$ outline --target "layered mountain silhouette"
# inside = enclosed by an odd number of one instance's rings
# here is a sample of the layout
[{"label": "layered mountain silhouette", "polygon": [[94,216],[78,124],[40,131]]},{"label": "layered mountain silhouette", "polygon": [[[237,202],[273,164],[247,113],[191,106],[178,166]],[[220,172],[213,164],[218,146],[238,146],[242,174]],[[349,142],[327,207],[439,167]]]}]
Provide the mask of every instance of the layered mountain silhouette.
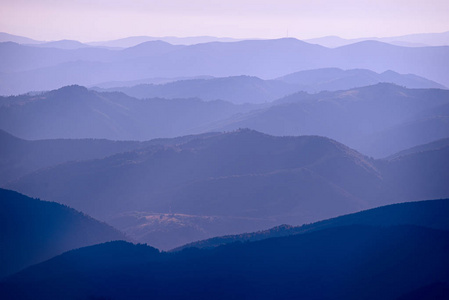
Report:
[{"label": "layered mountain silhouette", "polygon": [[449,138],[445,138],[447,139],[443,139],[437,140],[433,142],[422,145],[417,146],[412,148],[401,151],[389,157],[386,158],[392,160],[393,159],[398,158],[402,156],[428,151],[437,150],[444,148],[449,147]]},{"label": "layered mountain silhouette", "polygon": [[[4,186],[34,196],[66,204],[102,220],[112,221],[114,226],[138,237],[146,237],[145,241],[159,248],[168,249],[180,246],[179,232],[184,232],[182,243],[219,235],[236,233],[274,226],[281,223],[301,224],[389,203],[436,198],[449,197],[449,191],[447,187],[449,162],[446,148],[414,153],[389,160],[373,160],[333,140],[314,136],[292,137],[275,137],[248,130],[239,131],[195,138],[183,144],[171,146],[162,145],[139,149],[96,160],[66,163],[51,168],[39,170],[9,183]],[[154,233],[154,227],[148,226],[147,233],[139,231],[148,225],[168,222],[171,226],[161,226]],[[161,232],[172,232],[161,240]],[[195,228],[193,224],[202,224],[194,230],[186,229]],[[227,226],[232,221],[236,226]],[[184,223],[193,225],[179,226]]]},{"label": "layered mountain silhouette", "polygon": [[345,90],[382,83],[393,83],[397,85],[409,88],[445,88],[444,86],[421,77],[411,74],[399,74],[390,70],[380,73],[381,74],[365,69],[358,69],[344,70],[337,68],[325,68],[323,69],[309,70],[297,72],[277,78],[278,80],[301,87],[301,90],[314,93],[324,91],[332,91]]},{"label": "layered mountain silhouette", "polygon": [[[160,137],[172,137],[214,131],[230,131],[240,128],[248,128],[274,135],[320,135],[334,139],[373,157],[384,157],[402,150],[449,136],[449,91],[439,89],[408,89],[395,85],[383,83],[375,85],[347,90],[314,94],[298,92],[270,103],[237,105],[223,100],[207,101],[196,99],[136,99],[117,92],[95,92],[79,86],[69,86],[51,92],[0,98],[0,128],[17,136],[28,139],[82,138],[104,138],[116,140],[147,140]],[[230,87],[221,92],[222,96],[238,101],[272,96],[275,91],[269,91],[267,82],[251,77],[236,77],[205,80],[182,81],[158,86],[175,97],[177,91],[169,87],[182,87],[181,90],[204,84],[205,88],[197,88],[198,93],[209,91],[211,95],[216,92],[220,95],[219,85]],[[247,98],[238,96],[232,87],[241,86]],[[252,82],[249,86],[242,83],[246,81]]]},{"label": "layered mountain silhouette", "polygon": [[289,38],[270,40],[240,40],[207,36],[186,38],[137,36],[111,41],[83,43],[73,40],[39,41],[0,32],[0,113],[0,298],[7,299],[384,299],[388,300],[449,299],[449,72],[448,32],[383,38],[342,39],[336,36],[305,41]]},{"label": "layered mountain silhouette", "polygon": [[114,240],[127,240],[124,234],[111,227],[73,209],[60,204],[30,198],[13,191],[0,189],[0,218],[1,222],[0,241],[0,277],[7,276],[33,264],[41,262],[69,250]]},{"label": "layered mountain silhouette", "polygon": [[317,222],[315,223],[298,226],[284,225],[278,226],[267,230],[236,235],[232,235],[217,237],[188,244],[173,250],[174,251],[180,251],[189,248],[212,248],[231,243],[256,241],[266,239],[307,233],[334,227],[359,225],[376,226],[388,226],[411,225],[448,231],[449,229],[449,221],[446,217],[449,213],[449,199],[443,199],[439,200],[431,200],[401,203],[384,206]]},{"label": "layered mountain silhouette", "polygon": [[130,96],[138,98],[151,98],[158,97],[171,99],[176,98],[194,97],[209,101],[219,99],[238,104],[245,103],[260,103],[269,102],[299,91],[304,91],[313,93],[325,90],[334,91],[372,85],[382,82],[388,82],[410,88],[446,88],[441,85],[421,77],[413,75],[402,75],[392,71],[388,71],[380,74],[367,70],[343,70],[335,68],[311,70],[298,72],[281,77],[276,80],[263,80],[256,77],[244,76],[183,80],[161,84],[141,84],[134,86],[126,86],[120,87],[120,82],[115,83],[118,86],[105,89],[93,88],[98,91],[122,92]]},{"label": "layered mountain silhouette", "polygon": [[[111,155],[137,149],[149,147],[153,145],[174,145],[184,143],[200,136],[186,136],[169,139],[156,139],[144,142],[132,141],[113,141],[101,139],[90,139],[72,140],[68,139],[46,140],[29,141],[18,138],[4,131],[0,130],[0,143],[2,146],[0,149],[0,168],[2,172],[0,175],[0,184],[4,184],[8,181],[16,179],[24,175],[39,169],[51,167],[59,164],[74,161],[80,161],[104,158]],[[214,135],[214,133],[200,135],[204,137]]]},{"label": "layered mountain silhouette", "polygon": [[31,141],[20,139],[7,133],[7,132],[0,130],[0,143],[2,146],[0,149],[0,168],[2,172],[0,175],[0,183],[5,183],[6,181],[16,179],[26,174],[39,169],[52,166],[69,161],[86,160],[106,157],[113,154],[148,146],[148,143],[134,142],[118,142],[106,140],[47,140]]},{"label": "layered mountain silhouette", "polygon": [[441,33],[429,33],[413,34],[401,36],[387,37],[380,38],[376,37],[371,37],[351,39],[347,39],[341,38],[337,36],[328,36],[324,37],[305,40],[307,42],[333,48],[368,40],[372,40],[379,41],[391,44],[400,46],[413,47],[436,46],[449,46],[449,32],[443,32]]},{"label": "layered mountain silhouette", "polygon": [[3,32],[0,32],[0,42],[14,42],[20,44],[37,44],[41,42],[41,41],[34,40],[26,37],[15,35]]},{"label": "layered mountain silhouette", "polygon": [[206,79],[201,79],[183,80],[160,85],[152,84],[144,84],[131,87],[124,87],[110,88],[105,90],[101,89],[96,89],[100,91],[115,91],[122,92],[130,96],[138,98],[152,98],[156,97],[165,98],[199,98],[206,101],[215,100],[225,100],[236,104],[249,103],[263,103],[272,101],[298,91],[298,87],[281,81],[271,80],[263,80],[257,77],[243,76]]},{"label": "layered mountain silhouette", "polygon": [[177,99],[169,100],[156,98],[143,100],[132,98],[121,93],[100,93],[78,86],[70,86],[42,94],[0,98],[0,128],[22,138],[29,139],[80,138],[105,138],[115,140],[147,140],[155,138],[174,137],[196,132],[195,128],[206,125],[218,119],[227,118],[238,113],[248,112],[256,107],[245,105],[239,106],[223,101],[213,101],[207,102],[197,99]]},{"label": "layered mountain silhouette", "polygon": [[81,43],[81,42],[74,40],[60,40],[58,41],[47,42],[36,44],[32,44],[32,46],[36,47],[53,48],[69,50],[73,50],[78,49],[89,47],[89,45]]},{"label": "layered mountain silhouette", "polygon": [[448,91],[435,89],[408,89],[390,84],[382,83],[376,85],[343,91],[331,92],[324,92],[313,95],[300,92],[278,100],[271,106],[264,109],[218,122],[207,129],[216,131],[248,128],[274,135],[320,135],[335,139],[365,154],[376,157],[382,157],[390,155],[401,150],[448,137],[449,128]]},{"label": "layered mountain silhouette", "polygon": [[411,48],[392,45],[374,41],[365,41],[333,49],[311,44],[291,38],[272,40],[249,40],[234,42],[214,42],[183,46],[167,44],[161,48],[161,42],[148,42],[142,46],[134,46],[146,50],[135,55],[129,49],[115,50],[91,47],[72,50],[26,46],[8,42],[0,43],[0,52],[4,58],[0,64],[1,94],[15,94],[38,90],[47,90],[73,84],[91,86],[102,82],[135,80],[154,77],[186,77],[208,75],[217,77],[238,76],[243,74],[263,78],[274,78],[302,70],[333,67],[348,69],[362,68],[380,72],[391,70],[396,72],[421,76],[447,86],[449,82],[447,74],[449,51],[449,46]]},{"label": "layered mountain silhouette", "polygon": [[447,281],[449,232],[410,225],[386,227],[359,226],[354,225],[326,229],[314,232],[247,243],[237,243],[208,250],[184,251],[173,254],[159,253],[154,248],[122,242],[112,242],[71,251],[23,271],[0,283],[0,292],[9,299],[43,299],[54,298],[77,299],[95,298],[132,299],[185,299],[186,295],[191,298],[202,299],[210,298],[219,299],[289,299],[293,298],[320,299],[395,299],[415,293],[417,288],[424,288]]},{"label": "layered mountain silhouette", "polygon": [[239,41],[238,39],[230,38],[222,37],[224,38],[208,36],[186,37],[177,37],[171,36],[161,37],[139,36],[129,37],[110,41],[92,42],[88,44],[94,46],[112,47],[129,48],[145,42],[152,41],[163,41],[175,45],[190,45],[202,43],[215,42],[228,42]]}]

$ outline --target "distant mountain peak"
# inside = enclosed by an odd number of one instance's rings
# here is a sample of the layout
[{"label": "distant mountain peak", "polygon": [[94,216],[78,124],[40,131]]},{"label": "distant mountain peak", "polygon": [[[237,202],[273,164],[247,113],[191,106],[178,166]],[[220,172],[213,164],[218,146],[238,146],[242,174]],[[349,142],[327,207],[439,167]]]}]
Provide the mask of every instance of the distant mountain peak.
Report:
[{"label": "distant mountain peak", "polygon": [[69,92],[67,91],[74,92],[87,92],[89,91],[86,87],[74,84],[74,85],[65,86],[60,88],[56,90],[53,91],[57,92]]}]

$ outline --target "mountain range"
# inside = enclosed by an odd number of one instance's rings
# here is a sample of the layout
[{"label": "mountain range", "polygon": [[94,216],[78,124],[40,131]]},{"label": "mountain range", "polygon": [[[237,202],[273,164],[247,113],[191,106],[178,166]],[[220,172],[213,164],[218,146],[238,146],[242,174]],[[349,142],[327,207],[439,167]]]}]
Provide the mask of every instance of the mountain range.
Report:
[{"label": "mountain range", "polygon": [[[48,92],[42,94],[0,98],[0,128],[17,136],[27,139],[76,138],[105,138],[115,140],[146,140],[156,138],[173,137],[200,132],[196,128],[220,119],[226,118],[239,113],[247,112],[257,107],[246,105],[236,105],[223,101],[214,101],[206,102],[199,99],[178,99],[168,100],[159,98],[144,100],[136,99],[120,93],[100,93],[78,86],[70,86]],[[25,118],[26,122],[22,122]]]},{"label": "mountain range", "polygon": [[441,85],[421,77],[413,75],[405,75],[390,71],[379,74],[372,71],[360,69],[348,70],[343,70],[336,68],[325,68],[298,72],[281,77],[274,80],[263,80],[256,77],[242,76],[219,78],[205,78],[182,80],[159,84],[141,84],[134,86],[125,86],[121,87],[119,82],[116,83],[117,87],[103,88],[91,88],[103,92],[122,92],[132,97],[139,98],[153,98],[157,97],[169,99],[176,98],[198,98],[208,101],[220,99],[237,104],[246,103],[264,103],[273,101],[299,91],[314,93],[322,91],[337,91],[377,84],[383,82],[391,83],[409,88],[446,88]]},{"label": "mountain range", "polygon": [[449,59],[449,32],[380,38],[343,39],[333,36],[303,41],[293,38],[243,40],[208,36],[188,37],[133,36],[117,40],[86,43],[74,40],[40,41],[0,32],[0,238],[0,299],[301,299],[384,299],[388,300],[449,299]]},{"label": "mountain range", "polygon": [[407,89],[389,84],[378,84],[373,86],[358,88],[344,91],[324,92],[312,95],[301,92],[293,94],[273,102],[271,106],[226,120],[221,120],[202,130],[207,131],[227,131],[239,128],[249,128],[266,133],[279,136],[292,135],[317,135],[329,137],[345,144],[365,154],[375,157],[386,157],[404,149],[431,142],[438,139],[446,138],[449,131],[448,112],[447,107],[449,99],[449,95],[446,90],[426,89]]},{"label": "mountain range", "polygon": [[[401,46],[415,47],[432,46],[449,46],[449,32],[443,32],[441,33],[422,33],[399,36],[387,37],[366,37],[347,39],[336,36],[327,36],[309,39],[304,39],[305,42],[316,44],[331,48],[342,46],[366,40],[374,40]],[[226,42],[239,41],[239,39],[231,38],[224,38],[208,36],[186,37],[169,37],[133,36],[125,38],[107,41],[88,42],[82,45],[109,47],[110,48],[125,48],[132,47],[144,42],[158,40],[166,42],[175,45],[177,44],[188,45],[211,42]],[[21,44],[42,44],[60,42],[62,41],[39,41],[24,37],[1,32],[0,35],[0,42],[15,42]],[[59,44],[54,44],[56,48]]]},{"label": "mountain range", "polygon": [[275,137],[249,130],[233,131],[189,138],[185,143],[166,145],[155,145],[117,154],[100,159],[70,162],[35,171],[7,183],[4,187],[22,192],[28,195],[66,204],[101,220],[107,221],[137,239],[163,249],[170,249],[185,243],[214,236],[237,233],[271,227],[277,224],[288,223],[296,225],[390,203],[448,197],[449,148],[445,146],[425,147],[425,151],[413,152],[386,160],[371,159],[333,140],[314,136],[288,137]]},{"label": "mountain range", "polygon": [[[8,299],[45,299],[52,298],[79,299],[144,299],[185,299],[186,295],[198,299],[212,298],[217,299],[289,299],[293,297],[311,299],[415,299],[419,296],[426,299],[443,299],[448,286],[448,258],[449,240],[447,217],[438,210],[443,207],[447,210],[448,199],[396,205],[349,216],[351,226],[333,219],[320,229],[304,233],[249,242],[239,242],[208,249],[188,249],[173,253],[162,253],[146,245],[135,245],[121,241],[102,244],[70,251],[18,273],[0,282],[0,293]],[[357,220],[366,223],[366,214],[376,226],[358,225]],[[444,230],[437,229],[441,224]]]},{"label": "mountain range", "polygon": [[[199,136],[185,136],[177,138],[167,139],[156,139],[144,142],[132,141],[115,141],[100,139],[81,139],[77,140],[73,139],[39,140],[34,141],[24,140],[16,137],[4,131],[0,130],[0,143],[2,146],[0,149],[0,168],[2,172],[0,175],[0,184],[4,184],[8,181],[14,180],[34,171],[73,161],[79,161],[99,159],[112,155],[133,150],[149,147],[153,145],[174,145],[186,142]],[[201,135],[206,137],[215,133],[211,133]]]},{"label": "mountain range", "polygon": [[[0,98],[0,128],[16,136],[27,139],[92,138],[119,140],[146,140],[163,137],[172,137],[209,132],[233,131],[239,128],[248,128],[277,136],[318,135],[328,137],[343,143],[367,155],[378,158],[387,156],[408,148],[449,137],[449,91],[440,89],[408,89],[390,84],[382,83],[371,86],[339,91],[312,94],[297,92],[269,103],[237,105],[223,100],[206,101],[198,99],[163,99],[159,98],[137,99],[118,92],[97,92],[78,86],[71,86],[48,92]],[[252,97],[271,97],[283,89],[276,88],[269,92],[268,87],[282,86],[250,77],[233,77],[218,79],[182,81],[160,86],[173,96],[193,87],[201,85],[196,91],[202,95],[215,93],[236,101],[243,101]],[[218,83],[230,88],[220,92]],[[234,88],[240,91],[246,98],[234,93]]]},{"label": "mountain range", "polygon": [[449,53],[449,46],[411,48],[392,45],[374,41],[365,41],[333,49],[290,38],[273,40],[249,40],[233,42],[211,42],[186,46],[182,45],[173,45],[160,41],[149,41],[130,48],[119,50],[91,47],[71,49],[46,48],[20,45],[12,42],[0,43],[0,53],[4,59],[0,62],[0,94],[15,94],[53,89],[68,85],[76,84],[89,86],[110,81],[126,81],[157,77],[177,77],[208,76],[221,77],[246,75],[259,77],[264,79],[275,78],[302,70],[333,67],[345,69],[363,68],[378,72],[390,70],[400,73],[417,75],[447,86],[449,82],[446,70]]},{"label": "mountain range", "polygon": [[319,38],[309,39],[304,41],[314,44],[318,44],[327,47],[333,48],[368,40],[373,40],[400,46],[414,47],[437,46],[449,46],[449,32],[443,32],[441,33],[431,33],[413,34],[400,36],[388,37],[378,38],[380,37],[371,37],[350,39],[346,39],[336,36],[327,36]]}]

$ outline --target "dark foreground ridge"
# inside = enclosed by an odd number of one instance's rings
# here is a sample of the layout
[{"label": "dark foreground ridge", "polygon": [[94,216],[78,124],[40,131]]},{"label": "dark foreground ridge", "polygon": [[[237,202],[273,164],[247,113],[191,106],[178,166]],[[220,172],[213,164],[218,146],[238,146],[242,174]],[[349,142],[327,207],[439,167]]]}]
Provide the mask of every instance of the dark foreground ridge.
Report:
[{"label": "dark foreground ridge", "polygon": [[183,299],[297,299],[396,299],[432,299],[428,297],[441,295],[447,289],[449,261],[449,236],[447,214],[449,199],[392,205],[320,222],[312,225],[312,230],[304,233],[249,242],[238,242],[209,249],[198,249],[192,248],[173,253],[166,253],[145,245],[135,245],[123,241],[111,242],[70,251],[45,262],[26,269],[0,282],[0,294],[6,299]]},{"label": "dark foreground ridge", "polygon": [[233,235],[222,236],[196,242],[190,243],[172,250],[174,252],[183,250],[189,248],[212,248],[227,244],[238,242],[251,242],[271,238],[287,236],[306,233],[341,226],[361,225],[372,226],[387,226],[410,225],[420,226],[429,228],[449,231],[449,199],[441,199],[439,200],[433,200],[410,202],[388,205],[355,213],[300,226],[282,225],[266,230],[256,232]]},{"label": "dark foreground ridge", "polygon": [[124,234],[104,223],[98,221],[73,209],[61,204],[33,199],[13,191],[0,189],[0,278],[18,271],[33,264],[41,262],[69,250],[114,240],[123,240],[127,239]]},{"label": "dark foreground ridge", "polygon": [[0,283],[0,293],[7,299],[97,299],[183,299],[187,297],[198,299],[395,299],[403,295],[413,293],[417,288],[448,280],[449,259],[447,255],[449,248],[449,232],[413,226],[377,227],[352,225],[332,228],[310,233],[247,243],[238,243],[207,250],[183,251],[176,254],[160,253],[150,247],[119,242],[114,242],[72,251],[30,268]]}]

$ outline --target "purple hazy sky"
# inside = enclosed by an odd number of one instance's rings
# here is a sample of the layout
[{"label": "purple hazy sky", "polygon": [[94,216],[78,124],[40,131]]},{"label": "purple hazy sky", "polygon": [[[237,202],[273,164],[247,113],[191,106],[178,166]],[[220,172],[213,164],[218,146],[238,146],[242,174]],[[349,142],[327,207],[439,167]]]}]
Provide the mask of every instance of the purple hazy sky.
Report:
[{"label": "purple hazy sky", "polygon": [[155,36],[196,36],[205,35],[241,38],[276,38],[290,36],[304,39],[330,35],[336,35],[347,38],[374,36],[380,37],[429,32],[443,32],[449,30],[449,0],[378,0],[374,1],[358,0],[224,0],[217,1],[213,0],[0,0],[0,31],[42,40],[75,39],[82,41],[106,40],[130,36],[144,35]]}]

